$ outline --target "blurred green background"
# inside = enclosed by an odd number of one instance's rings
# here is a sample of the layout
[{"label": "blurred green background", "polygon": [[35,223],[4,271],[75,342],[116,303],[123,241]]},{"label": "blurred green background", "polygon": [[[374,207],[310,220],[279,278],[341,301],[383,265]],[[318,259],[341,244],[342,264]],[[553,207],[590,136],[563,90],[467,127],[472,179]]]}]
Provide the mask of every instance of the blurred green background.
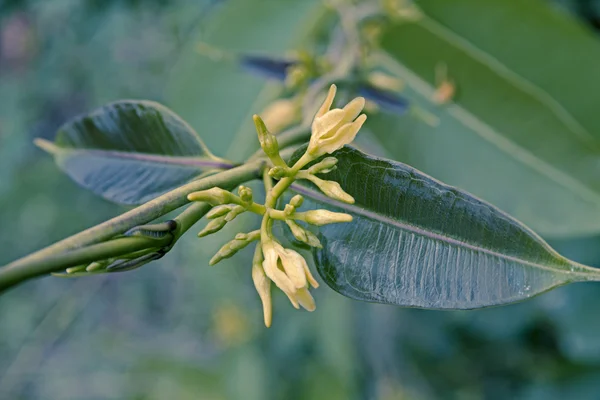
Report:
[{"label": "blurred green background", "polygon": [[[247,252],[215,267],[207,267],[212,252],[238,230],[229,227],[221,234],[199,240],[191,233],[165,259],[135,272],[72,280],[49,278],[28,283],[0,297],[0,398],[13,399],[452,399],[600,399],[600,284],[580,284],[564,287],[519,305],[468,312],[437,312],[361,303],[344,298],[323,286],[315,292],[318,309],[312,314],[294,311],[280,293],[276,297],[273,328],[263,328],[260,302],[251,281]],[[279,56],[308,42],[324,6],[317,0],[56,0],[0,1],[0,265],[108,218],[124,210],[79,188],[56,168],[52,159],[32,145],[33,137],[52,138],[57,128],[68,118],[119,98],[144,98],[163,102],[190,122],[216,154],[238,160],[251,153],[256,146],[250,115],[264,108],[280,86],[248,74],[231,62],[214,62],[196,50],[201,41],[227,51]],[[552,241],[558,251],[575,260],[600,267],[600,237]],[[579,19],[591,29],[599,25],[600,5],[592,1],[560,1],[546,5]]]}]

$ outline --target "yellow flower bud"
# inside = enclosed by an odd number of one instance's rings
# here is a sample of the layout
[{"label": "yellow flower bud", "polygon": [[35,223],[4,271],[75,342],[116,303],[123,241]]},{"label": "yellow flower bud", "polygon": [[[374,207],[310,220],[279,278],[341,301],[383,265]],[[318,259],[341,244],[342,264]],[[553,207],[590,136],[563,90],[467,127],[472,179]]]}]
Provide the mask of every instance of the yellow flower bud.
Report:
[{"label": "yellow flower bud", "polygon": [[342,109],[336,109],[330,110],[336,91],[336,86],[332,84],[327,97],[316,115],[312,125],[312,133],[307,151],[314,159],[326,153],[330,154],[353,141],[357,133],[364,123],[366,119],[366,115],[359,113],[363,110],[365,103],[365,99],[361,97],[357,97],[350,102]]},{"label": "yellow flower bud", "polygon": [[239,215],[247,211],[245,207],[243,206],[238,205],[238,206],[233,207],[231,211],[224,217],[225,221],[225,222],[229,222],[236,218]]},{"label": "yellow flower bud", "polygon": [[255,255],[252,267],[252,276],[253,282],[261,300],[263,306],[264,322],[267,328],[271,326],[272,320],[272,310],[271,287],[271,280],[266,275],[262,263],[262,256],[260,246],[258,246]]},{"label": "yellow flower bud", "polygon": [[394,91],[399,92],[403,89],[404,85],[403,81],[395,77],[379,71],[372,71],[368,76],[368,81],[374,86],[379,89],[386,90],[390,90]]},{"label": "yellow flower bud", "polygon": [[203,237],[213,233],[217,232],[223,228],[227,222],[224,217],[218,217],[218,218],[210,220],[210,221],[203,230],[198,233],[198,237]]},{"label": "yellow flower bud", "polygon": [[299,119],[300,116],[298,104],[294,101],[290,99],[279,99],[270,104],[261,114],[263,120],[266,126],[270,128],[273,133],[278,133]]},{"label": "yellow flower bud", "polygon": [[328,173],[334,170],[338,161],[336,157],[327,157],[318,163],[308,168],[307,173],[311,174],[323,173],[322,174]]},{"label": "yellow flower bud", "polygon": [[320,226],[333,223],[350,222],[352,221],[352,216],[348,214],[344,213],[339,213],[333,212],[326,210],[320,209],[322,210],[315,210],[307,211],[303,213],[296,214],[297,217],[302,219],[306,222],[315,225]]},{"label": "yellow flower bud", "polygon": [[252,203],[253,201],[253,193],[251,188],[241,185],[243,186],[239,186],[238,190],[238,194],[241,199],[244,203]]},{"label": "yellow flower bud", "polygon": [[305,243],[311,247],[322,248],[322,246],[318,238],[311,232],[307,230],[294,221],[288,219],[284,221],[290,229],[294,238],[301,242]]},{"label": "yellow flower bud", "polygon": [[281,157],[279,153],[279,148],[277,140],[275,136],[269,132],[263,120],[258,115],[254,115],[253,118],[257,132],[259,141],[264,152],[269,158],[273,163],[274,165],[284,167],[282,168],[287,168],[287,164],[285,162]]},{"label": "yellow flower bud", "polygon": [[323,193],[329,197],[340,201],[345,203],[352,204],[355,202],[355,199],[349,194],[344,191],[339,183],[334,181],[323,180],[313,175],[309,175],[305,177],[316,185]]},{"label": "yellow flower bud", "polygon": [[288,176],[289,170],[290,169],[282,167],[280,166],[275,166],[269,170],[268,175],[273,178],[279,180],[286,176]]},{"label": "yellow flower bud", "polygon": [[228,205],[221,205],[213,208],[206,214],[206,218],[208,219],[212,219],[223,216],[230,212],[233,207],[234,206]]},{"label": "yellow flower bud", "polygon": [[289,204],[286,204],[283,211],[287,216],[290,216],[295,213],[296,209],[293,205]]},{"label": "yellow flower bud", "polygon": [[298,208],[302,206],[304,199],[301,195],[296,195],[294,196],[293,196],[289,203],[291,205],[296,208]]},{"label": "yellow flower bud", "polygon": [[230,203],[234,203],[237,198],[232,194],[229,191],[216,187],[210,189],[202,191],[194,192],[188,195],[188,201],[199,201],[206,202],[212,205],[218,205]]}]

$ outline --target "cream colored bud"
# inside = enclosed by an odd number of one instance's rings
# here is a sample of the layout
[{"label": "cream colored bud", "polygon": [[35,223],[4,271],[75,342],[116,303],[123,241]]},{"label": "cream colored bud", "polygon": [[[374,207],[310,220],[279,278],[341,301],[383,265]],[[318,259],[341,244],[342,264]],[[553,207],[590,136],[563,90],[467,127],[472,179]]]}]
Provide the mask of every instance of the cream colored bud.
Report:
[{"label": "cream colored bud", "polygon": [[279,148],[277,140],[274,135],[270,133],[261,117],[257,115],[254,115],[253,118],[257,132],[259,141],[263,150],[269,157],[274,156],[279,154]]},{"label": "cream colored bud", "polygon": [[333,157],[327,157],[318,163],[308,168],[307,172],[311,174],[323,173],[324,174],[333,171],[336,167],[337,162],[338,162],[337,158]]},{"label": "cream colored bud", "polygon": [[228,191],[217,187],[215,187],[210,189],[191,193],[187,197],[189,201],[197,201],[206,202],[212,205],[219,205],[223,204],[232,203],[236,201],[236,197]]},{"label": "cream colored bud", "polygon": [[352,222],[352,216],[348,214],[344,213],[339,213],[333,212],[326,210],[310,210],[312,211],[307,211],[301,214],[297,214],[297,216],[302,218],[306,222],[315,225],[320,226],[333,223]]},{"label": "cream colored bud", "polygon": [[279,99],[270,104],[261,114],[263,120],[266,126],[270,128],[273,133],[278,133],[296,121],[300,116],[298,104],[294,101],[290,99]]},{"label": "cream colored bud", "polygon": [[223,216],[230,212],[233,207],[232,205],[221,205],[219,206],[213,207],[206,215],[207,220],[208,219],[212,219]]},{"label": "cream colored bud", "polygon": [[332,181],[323,180],[310,174],[307,178],[317,186],[323,193],[329,197],[340,201],[345,203],[352,204],[356,201],[354,198],[343,190],[341,186],[338,182]]},{"label": "cream colored bud", "polygon": [[299,195],[296,195],[292,197],[289,203],[292,206],[296,208],[298,208],[302,206],[304,200],[303,196]]},{"label": "cream colored bud", "polygon": [[243,186],[239,186],[238,190],[238,194],[241,199],[244,203],[252,203],[253,199],[253,193],[251,188],[241,185]]},{"label": "cream colored bud", "polygon": [[203,237],[213,233],[217,232],[222,229],[225,225],[227,221],[226,222],[225,217],[219,217],[209,221],[209,222],[203,230],[198,233],[198,237]]},{"label": "cream colored bud", "polygon": [[261,300],[263,307],[264,323],[267,328],[271,326],[272,322],[272,310],[271,287],[271,281],[266,275],[262,265],[262,261],[260,260],[253,262],[252,269],[252,276],[253,282]]},{"label": "cream colored bud", "polygon": [[85,270],[87,272],[92,272],[101,270],[106,268],[109,263],[109,262],[104,261],[102,262],[93,262],[88,265]]},{"label": "cream colored bud", "polygon": [[294,238],[301,242],[305,243],[311,247],[322,248],[322,246],[318,238],[313,233],[308,230],[304,228],[294,221],[289,219],[285,221],[290,229]]},{"label": "cream colored bud", "polygon": [[368,79],[369,83],[375,87],[382,90],[389,90],[399,92],[404,88],[404,82],[396,77],[389,75],[380,71],[374,71],[368,74]]}]

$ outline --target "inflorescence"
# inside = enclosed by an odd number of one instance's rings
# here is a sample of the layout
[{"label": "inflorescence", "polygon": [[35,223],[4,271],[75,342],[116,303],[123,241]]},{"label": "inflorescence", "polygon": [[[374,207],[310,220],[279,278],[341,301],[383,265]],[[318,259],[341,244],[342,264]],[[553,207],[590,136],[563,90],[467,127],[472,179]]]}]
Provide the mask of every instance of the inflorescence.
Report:
[{"label": "inflorescence", "polygon": [[[300,305],[308,311],[315,311],[315,302],[308,288],[318,288],[318,283],[313,276],[304,257],[294,250],[284,247],[274,236],[272,228],[275,220],[283,221],[287,225],[295,239],[312,247],[320,248],[321,244],[317,236],[305,227],[303,223],[319,226],[334,223],[349,222],[353,220],[350,214],[332,212],[324,209],[304,211],[297,211],[302,205],[304,198],[295,194],[282,210],[277,209],[277,202],[294,181],[301,179],[309,180],[327,196],[345,203],[354,204],[354,198],[343,190],[338,182],[323,180],[315,175],[329,173],[336,168],[337,158],[328,156],[306,170],[302,168],[326,154],[330,154],[352,142],[366,119],[366,115],[361,114],[366,102],[362,97],[355,98],[344,107],[331,109],[336,92],[336,85],[331,85],[327,97],[313,120],[309,145],[301,158],[290,167],[281,157],[276,136],[270,133],[258,114],[253,117],[262,149],[270,161],[269,167],[265,170],[264,179],[266,195],[264,205],[254,202],[252,190],[245,186],[239,186],[237,195],[218,187],[189,194],[188,200],[206,202],[214,206],[206,216],[209,222],[197,236],[201,237],[217,232],[239,215],[248,211],[262,216],[261,229],[246,233],[240,233],[222,247],[210,261],[211,266],[230,257],[253,242],[257,242],[253,258],[252,273],[254,284],[262,301],[265,326],[270,327],[272,319],[271,281],[286,294],[293,306],[298,309]],[[273,185],[273,178],[278,182]]]}]

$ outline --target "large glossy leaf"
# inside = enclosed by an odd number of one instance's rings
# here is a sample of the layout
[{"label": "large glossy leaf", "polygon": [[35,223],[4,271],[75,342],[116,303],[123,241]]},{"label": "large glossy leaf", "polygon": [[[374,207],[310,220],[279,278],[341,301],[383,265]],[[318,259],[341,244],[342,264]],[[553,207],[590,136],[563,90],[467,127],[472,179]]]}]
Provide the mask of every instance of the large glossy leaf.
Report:
[{"label": "large glossy leaf", "polygon": [[563,258],[526,226],[493,206],[461,190],[444,184],[402,163],[372,157],[350,148],[344,148],[335,154],[339,161],[337,170],[327,174],[327,179],[335,180],[357,200],[354,206],[336,202],[322,195],[307,183],[296,190],[311,198],[315,207],[350,213],[355,218],[352,222],[325,226],[320,229],[323,248],[314,252],[318,270],[324,280],[334,289],[350,298],[407,306],[442,309],[469,309],[516,302],[569,282],[600,279],[600,271]]},{"label": "large glossy leaf", "polygon": [[[596,109],[600,99],[600,42],[596,35],[542,1],[470,0],[428,0],[417,2],[425,14],[419,20],[391,26],[383,38],[383,48],[393,56],[383,60],[390,70],[403,78],[408,88],[406,93],[416,105],[436,115],[440,123],[436,128],[410,119],[372,118],[369,126],[395,159],[408,163],[444,181],[465,189],[489,201],[522,220],[545,236],[581,235],[600,231],[600,117]],[[437,107],[431,100],[436,85],[434,71],[440,63],[446,64],[449,76],[456,84],[457,92],[454,103]]]},{"label": "large glossy leaf", "polygon": [[125,204],[133,204],[145,202],[196,177],[208,170],[228,165],[211,154],[193,129],[183,120],[167,108],[155,102],[125,100],[106,105],[88,114],[77,117],[61,126],[54,143],[38,139],[36,143],[54,155],[60,168],[80,185],[109,200]]}]

